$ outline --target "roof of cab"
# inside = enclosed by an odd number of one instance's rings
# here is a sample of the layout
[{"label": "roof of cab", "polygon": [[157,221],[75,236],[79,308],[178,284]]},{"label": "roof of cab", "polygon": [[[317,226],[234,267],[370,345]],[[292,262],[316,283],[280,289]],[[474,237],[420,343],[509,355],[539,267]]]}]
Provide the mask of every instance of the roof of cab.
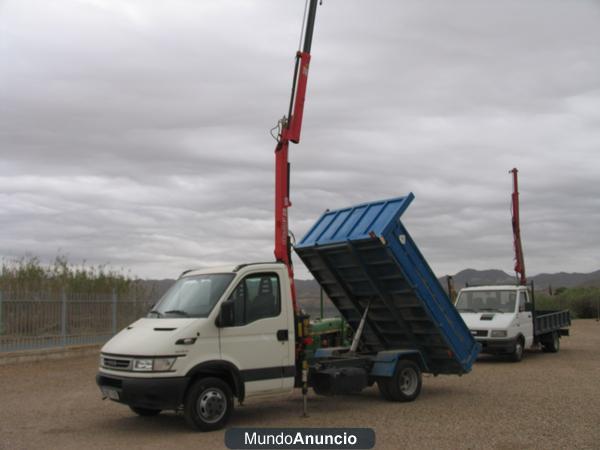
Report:
[{"label": "roof of cab", "polygon": [[256,266],[268,268],[273,268],[273,266],[280,266],[284,264],[276,261],[271,262],[266,262],[248,263],[236,265],[228,265],[204,268],[200,269],[192,269],[184,271],[180,276],[180,278],[183,277],[219,273],[235,273],[239,271],[243,268],[249,266]]},{"label": "roof of cab", "polygon": [[503,290],[527,289],[527,286],[517,285],[482,285],[480,286],[471,286],[463,288],[460,290],[477,291],[501,290]]}]

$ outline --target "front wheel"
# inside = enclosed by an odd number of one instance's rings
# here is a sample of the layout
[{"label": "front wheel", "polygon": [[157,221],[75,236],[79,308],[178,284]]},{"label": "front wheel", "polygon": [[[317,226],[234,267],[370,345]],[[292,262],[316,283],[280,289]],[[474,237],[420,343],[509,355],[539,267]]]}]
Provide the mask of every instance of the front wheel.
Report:
[{"label": "front wheel", "polygon": [[234,408],[233,395],[230,386],[219,378],[210,377],[208,378],[203,378],[194,383],[186,395],[184,406],[184,416],[186,421],[192,428],[202,431],[211,431],[223,428],[227,422]]},{"label": "front wheel", "polygon": [[523,340],[522,338],[518,338],[515,344],[514,352],[510,355],[511,361],[515,362],[519,362],[522,360],[524,351],[524,345]]},{"label": "front wheel", "polygon": [[413,362],[408,360],[398,362],[395,373],[393,377],[378,380],[378,386],[382,397],[389,401],[404,402],[409,402],[415,400],[420,393],[422,385],[422,380],[421,371],[418,365]]}]

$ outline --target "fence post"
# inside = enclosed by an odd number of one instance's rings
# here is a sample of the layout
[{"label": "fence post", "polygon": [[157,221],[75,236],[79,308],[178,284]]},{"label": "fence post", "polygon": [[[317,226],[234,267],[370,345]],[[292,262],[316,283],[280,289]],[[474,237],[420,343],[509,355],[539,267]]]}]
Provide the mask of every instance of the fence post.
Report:
[{"label": "fence post", "polygon": [[61,338],[63,347],[66,346],[67,336],[66,330],[67,320],[66,322],[67,316],[67,298],[64,286],[61,290]]},{"label": "fence post", "polygon": [[117,330],[117,296],[115,288],[113,288],[112,291],[112,334],[115,335]]},{"label": "fence post", "polygon": [[3,302],[2,304],[3,297],[3,293],[4,292],[0,291],[0,336],[4,334],[3,319],[3,314],[2,316],[3,310]]}]

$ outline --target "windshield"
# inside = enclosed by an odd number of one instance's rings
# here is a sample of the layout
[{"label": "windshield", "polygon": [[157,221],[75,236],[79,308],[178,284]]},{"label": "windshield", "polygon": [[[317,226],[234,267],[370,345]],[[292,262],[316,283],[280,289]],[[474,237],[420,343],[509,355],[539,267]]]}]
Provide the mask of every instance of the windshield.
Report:
[{"label": "windshield", "polygon": [[235,274],[203,274],[205,275],[192,276],[179,279],[165,294],[157,303],[149,313],[147,317],[203,317],[207,317],[233,278]]},{"label": "windshield", "polygon": [[481,291],[465,291],[461,292],[456,302],[456,307],[459,312],[495,312],[506,313],[515,311],[516,292],[508,290],[491,290],[487,291],[483,290]]}]

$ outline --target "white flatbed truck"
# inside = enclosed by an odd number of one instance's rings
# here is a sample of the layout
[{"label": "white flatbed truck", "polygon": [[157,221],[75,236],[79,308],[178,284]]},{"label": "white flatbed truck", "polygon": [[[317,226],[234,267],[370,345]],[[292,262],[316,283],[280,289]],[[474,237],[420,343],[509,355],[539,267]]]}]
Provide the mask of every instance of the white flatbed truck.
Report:
[{"label": "white flatbed truck", "polygon": [[571,323],[569,310],[553,311],[536,310],[534,306],[534,297],[526,286],[503,285],[505,286],[487,286],[467,287],[460,290],[455,305],[461,316],[470,330],[472,335],[482,346],[481,353],[508,355],[515,362],[521,361],[525,350],[541,348],[544,352],[559,352],[561,337],[569,335],[569,327]]}]

